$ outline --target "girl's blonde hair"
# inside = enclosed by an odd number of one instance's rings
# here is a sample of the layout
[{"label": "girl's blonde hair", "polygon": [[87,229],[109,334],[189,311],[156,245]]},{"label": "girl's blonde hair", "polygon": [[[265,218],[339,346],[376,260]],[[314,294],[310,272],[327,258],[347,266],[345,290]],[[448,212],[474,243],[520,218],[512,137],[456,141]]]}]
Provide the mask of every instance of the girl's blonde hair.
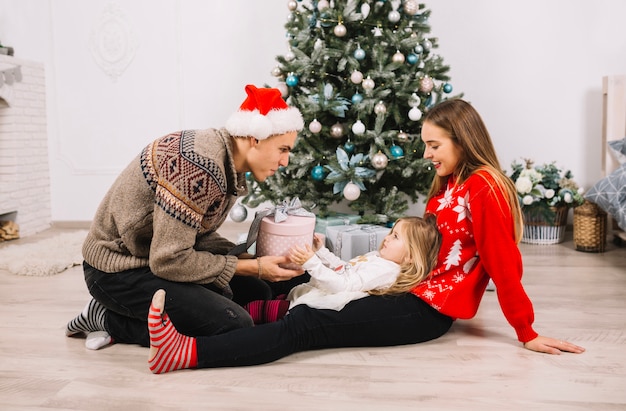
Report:
[{"label": "girl's blonde hair", "polygon": [[[454,173],[456,177],[456,184],[462,184],[473,174],[479,171],[487,172],[494,179],[496,187],[490,187],[493,191],[497,190],[504,194],[507,201],[507,207],[511,212],[514,222],[515,238],[518,243],[522,239],[523,223],[521,210],[515,186],[511,179],[502,171],[491,139],[483,120],[475,109],[466,101],[459,99],[452,99],[440,103],[433,107],[427,115],[424,120],[446,131],[454,143],[461,149],[462,157]],[[449,176],[435,176],[430,189],[428,197],[432,197],[445,188]]]},{"label": "girl's blonde hair", "polygon": [[[411,291],[414,287],[427,277],[430,272],[435,268],[441,243],[441,236],[436,225],[436,218],[432,215],[428,215],[424,218],[416,217],[402,217],[397,220],[395,228],[399,228],[399,235],[402,239],[407,249],[408,257],[400,266],[400,273],[395,282],[389,287],[384,289],[368,291],[370,295],[382,295],[399,294]],[[405,223],[398,226],[399,222]]]}]

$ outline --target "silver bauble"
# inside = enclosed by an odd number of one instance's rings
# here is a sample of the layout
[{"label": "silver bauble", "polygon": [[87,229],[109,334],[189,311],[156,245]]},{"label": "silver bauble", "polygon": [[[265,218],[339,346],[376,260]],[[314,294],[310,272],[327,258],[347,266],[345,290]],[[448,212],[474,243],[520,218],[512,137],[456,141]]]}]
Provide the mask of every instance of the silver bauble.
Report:
[{"label": "silver bauble", "polygon": [[377,170],[381,170],[387,167],[388,163],[388,158],[385,154],[380,151],[374,155],[371,160],[371,163],[373,167]]},{"label": "silver bauble", "polygon": [[399,51],[397,51],[392,57],[392,61],[395,63],[404,63],[405,59],[405,56]]},{"label": "silver bauble", "polygon": [[387,108],[383,101],[379,101],[374,107],[374,112],[377,114],[384,114],[387,112]]},{"label": "silver bauble", "polygon": [[240,204],[235,204],[229,213],[229,217],[235,222],[242,222],[246,220],[247,216],[247,208],[244,206]]},{"label": "silver bauble", "polygon": [[402,131],[400,131],[397,136],[398,141],[402,143],[407,142],[409,138],[408,134],[406,132]]},{"label": "silver bauble", "polygon": [[334,124],[333,124],[330,129],[330,135],[334,138],[341,138],[344,134],[344,128],[342,124],[338,122]]},{"label": "silver bauble", "polygon": [[419,84],[419,90],[425,93],[428,93],[432,91],[434,87],[434,82],[432,78],[428,76],[427,76],[420,79]]},{"label": "silver bauble", "polygon": [[298,5],[296,0],[289,0],[287,4],[287,6],[290,11],[294,11],[296,10]]},{"label": "silver bauble", "polygon": [[418,1],[414,0],[405,0],[403,7],[404,12],[408,15],[412,16],[418,13],[419,9],[419,5]]}]

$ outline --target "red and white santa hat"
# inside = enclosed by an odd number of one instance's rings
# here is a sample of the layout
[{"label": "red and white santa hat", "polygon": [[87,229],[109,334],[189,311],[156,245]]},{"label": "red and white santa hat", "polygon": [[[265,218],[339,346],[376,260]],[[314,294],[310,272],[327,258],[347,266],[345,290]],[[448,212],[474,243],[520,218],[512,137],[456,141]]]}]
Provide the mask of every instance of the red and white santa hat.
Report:
[{"label": "red and white santa hat", "polygon": [[303,129],[304,123],[301,113],[297,108],[288,106],[282,97],[280,90],[273,88],[258,88],[253,85],[247,85],[245,89],[247,97],[240,107],[238,111],[230,116],[225,125],[226,130],[233,136],[245,137],[251,136],[259,140],[265,139],[271,136],[282,134],[293,131],[299,131]]}]

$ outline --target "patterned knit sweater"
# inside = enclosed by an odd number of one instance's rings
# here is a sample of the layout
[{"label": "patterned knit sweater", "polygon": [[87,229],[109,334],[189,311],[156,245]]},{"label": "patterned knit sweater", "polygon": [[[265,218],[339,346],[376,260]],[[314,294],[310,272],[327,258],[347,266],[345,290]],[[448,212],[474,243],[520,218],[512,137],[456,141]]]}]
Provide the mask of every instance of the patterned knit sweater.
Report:
[{"label": "patterned knit sweater", "polygon": [[118,177],[100,204],[83,247],[83,255],[86,262],[100,271],[112,273],[148,266],[154,274],[165,279],[179,282],[212,283],[221,288],[226,286],[234,274],[237,261],[236,257],[224,255],[235,245],[216,233],[238,196],[246,194],[245,175],[236,173],[232,155],[232,137],[223,129],[207,129],[172,133],[156,140],[147,146]]},{"label": "patterned knit sweater", "polygon": [[534,314],[532,304],[522,286],[521,281],[523,269],[521,254],[515,241],[513,220],[505,198],[500,191],[490,187],[496,187],[493,178],[483,171],[469,177],[466,182],[455,187],[453,179],[449,179],[447,187],[430,199],[425,212],[437,215],[437,224],[443,239],[436,268],[428,279],[414,289],[413,293],[444,314],[454,318],[468,319],[475,315],[489,280],[493,278],[501,308],[506,318],[515,330],[519,341],[526,342],[534,339],[537,335],[533,328]]}]

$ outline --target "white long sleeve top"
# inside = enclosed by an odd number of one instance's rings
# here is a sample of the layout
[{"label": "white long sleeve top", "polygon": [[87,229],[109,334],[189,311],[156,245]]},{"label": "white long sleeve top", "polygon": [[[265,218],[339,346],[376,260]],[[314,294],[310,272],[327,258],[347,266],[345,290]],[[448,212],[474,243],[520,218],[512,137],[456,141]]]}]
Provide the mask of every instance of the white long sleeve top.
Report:
[{"label": "white long sleeve top", "polygon": [[290,308],[300,304],[305,304],[313,308],[340,310],[349,302],[367,296],[367,291],[387,288],[395,282],[400,272],[400,266],[395,262],[382,258],[376,250],[352,259],[348,262],[344,262],[326,248],[321,248],[308,260],[303,264],[303,268],[311,275],[311,280],[292,289],[287,298],[290,302]]}]

